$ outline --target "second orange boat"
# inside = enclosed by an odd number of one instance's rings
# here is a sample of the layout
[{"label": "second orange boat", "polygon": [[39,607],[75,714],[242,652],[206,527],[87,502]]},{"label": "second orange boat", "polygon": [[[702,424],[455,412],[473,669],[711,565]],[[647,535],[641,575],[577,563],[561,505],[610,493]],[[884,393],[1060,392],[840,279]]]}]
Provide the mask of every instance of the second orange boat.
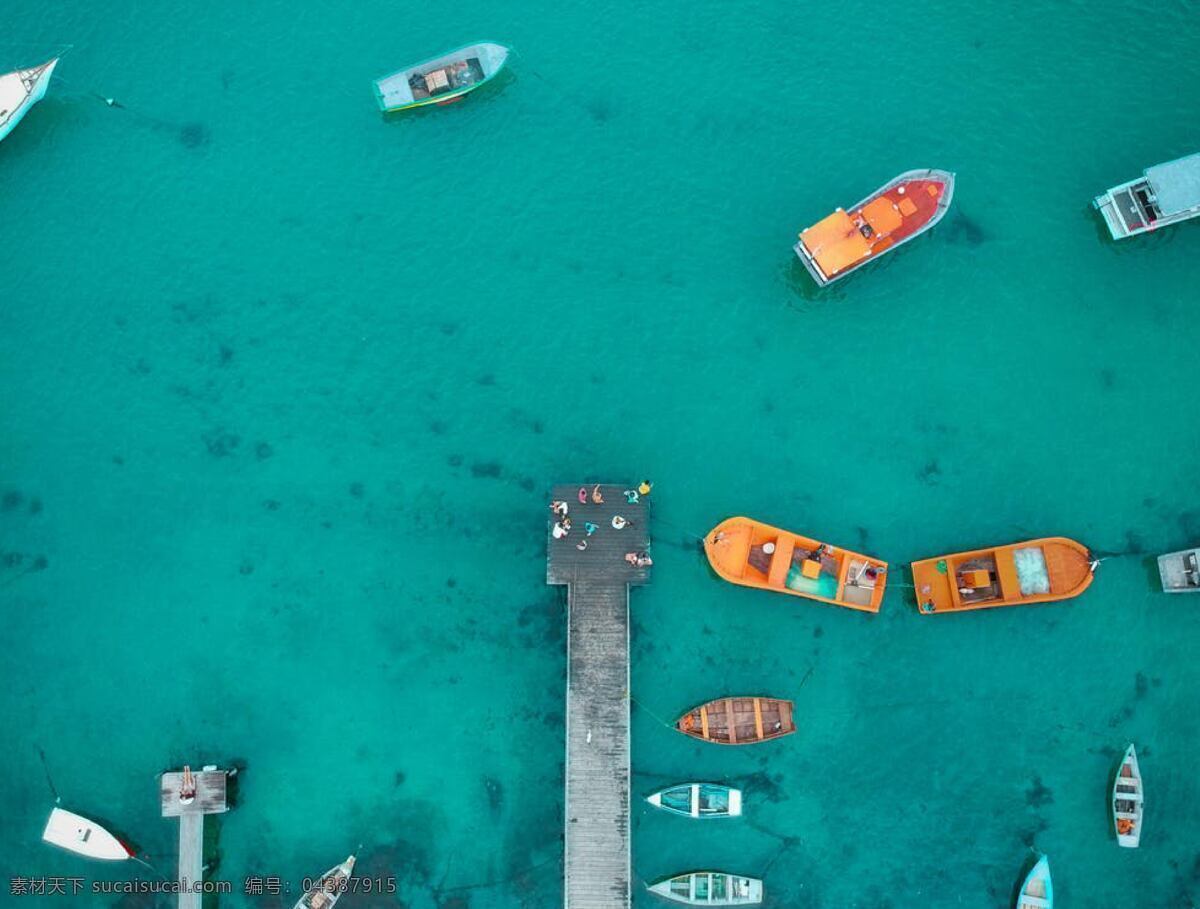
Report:
[{"label": "second orange boat", "polygon": [[847,210],[839,209],[800,233],[795,252],[818,284],[824,286],[843,277],[859,267],[893,250],[930,229],[943,217],[951,202],[954,188],[954,173],[926,168],[905,172]]},{"label": "second orange boat", "polygon": [[744,517],[734,517],[723,521],[705,537],[705,551],[711,566],[724,579],[736,584],[784,593],[863,611],[878,612],[883,598],[886,581],[887,562],[842,549]]},{"label": "second orange boat", "polygon": [[952,554],[913,562],[911,566],[919,611],[926,614],[1048,602],[1070,598],[1080,594],[1091,584],[1096,563],[1087,548],[1076,541],[1061,537],[1050,537],[996,547]]}]

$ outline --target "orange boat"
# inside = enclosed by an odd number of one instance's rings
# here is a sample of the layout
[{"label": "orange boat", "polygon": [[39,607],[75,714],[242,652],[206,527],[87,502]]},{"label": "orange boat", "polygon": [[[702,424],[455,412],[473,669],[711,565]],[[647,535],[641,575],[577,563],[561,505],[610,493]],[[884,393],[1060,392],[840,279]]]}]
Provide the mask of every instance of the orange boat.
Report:
[{"label": "orange boat", "polygon": [[1072,598],[1082,593],[1092,582],[1095,564],[1088,549],[1078,542],[1063,537],[1050,537],[1003,546],[942,556],[915,562],[911,565],[919,610],[923,613],[948,612],[1048,602]]},{"label": "orange boat", "polygon": [[930,229],[943,217],[952,200],[955,174],[940,170],[926,169],[905,172],[848,210],[839,209],[800,233],[795,251],[817,283],[824,286]]},{"label": "orange boat", "polygon": [[733,517],[722,522],[704,539],[705,551],[711,566],[724,579],[735,584],[794,595],[863,611],[879,612],[886,582],[887,562],[845,550],[744,517]]},{"label": "orange boat", "polygon": [[686,735],[716,744],[733,745],[753,744],[788,735],[796,731],[793,715],[793,701],[756,696],[752,697],[731,697],[714,700],[690,710],[677,720],[676,729]]}]

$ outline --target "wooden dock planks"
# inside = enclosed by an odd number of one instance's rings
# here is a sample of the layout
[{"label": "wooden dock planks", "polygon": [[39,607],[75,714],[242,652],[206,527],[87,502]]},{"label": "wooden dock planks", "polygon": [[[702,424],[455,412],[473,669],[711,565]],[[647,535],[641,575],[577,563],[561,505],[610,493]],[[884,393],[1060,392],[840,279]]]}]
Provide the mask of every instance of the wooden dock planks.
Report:
[{"label": "wooden dock planks", "polygon": [[200,813],[180,814],[179,841],[179,865],[178,878],[182,885],[178,897],[178,909],[201,909],[201,892],[190,889],[202,880],[204,815]]},{"label": "wooden dock planks", "polygon": [[[555,519],[548,514],[547,583],[568,585],[568,609],[564,847],[564,906],[568,909],[627,909],[630,905],[630,846],[629,823],[630,784],[629,681],[629,586],[647,583],[649,572],[627,564],[624,553],[648,550],[649,540],[645,503],[629,504],[620,486],[602,486],[603,505],[591,502],[592,484],[587,485],[587,504],[578,502],[579,486],[555,486],[552,499],[567,501],[573,529],[566,539],[555,540],[550,532]],[[622,531],[611,527],[612,516],[619,514],[631,523]],[[586,521],[598,528],[590,538],[583,532]],[[581,552],[574,544],[586,538],[589,546]]]}]

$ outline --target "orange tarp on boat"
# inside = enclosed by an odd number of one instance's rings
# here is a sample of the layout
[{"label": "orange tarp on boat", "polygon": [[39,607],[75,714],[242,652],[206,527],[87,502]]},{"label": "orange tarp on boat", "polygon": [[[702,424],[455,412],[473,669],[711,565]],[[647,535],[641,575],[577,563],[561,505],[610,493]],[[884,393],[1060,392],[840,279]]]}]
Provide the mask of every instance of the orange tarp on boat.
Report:
[{"label": "orange tarp on boat", "polygon": [[[886,196],[880,196],[870,202],[861,209],[862,216],[876,234],[882,236],[889,234],[898,228],[903,224],[903,217],[895,204]],[[907,199],[903,201],[911,201]]]},{"label": "orange tarp on boat", "polygon": [[887,562],[842,549],[744,517],[726,519],[705,537],[705,551],[711,566],[724,579],[735,584],[783,593],[868,612],[879,612],[886,585]]},{"label": "orange tarp on boat", "polygon": [[1093,563],[1089,551],[1082,544],[1066,538],[1051,537],[986,549],[952,554],[914,562],[911,567],[919,610],[923,613],[946,612],[1057,601],[1077,596],[1089,586],[1093,578]]},{"label": "orange tarp on boat", "polygon": [[801,233],[801,239],[825,275],[831,276],[855,264],[870,254],[871,247],[868,241],[864,238],[853,220],[844,210],[839,209]]}]

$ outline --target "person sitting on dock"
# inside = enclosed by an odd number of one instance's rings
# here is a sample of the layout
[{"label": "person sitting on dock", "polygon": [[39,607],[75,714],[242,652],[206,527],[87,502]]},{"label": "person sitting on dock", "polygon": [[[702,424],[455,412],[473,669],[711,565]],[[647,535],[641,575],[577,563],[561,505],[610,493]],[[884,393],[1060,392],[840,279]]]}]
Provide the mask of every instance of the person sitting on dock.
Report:
[{"label": "person sitting on dock", "polygon": [[652,484],[649,480],[644,480],[640,483],[637,491],[643,496],[649,496],[652,490]]},{"label": "person sitting on dock", "polygon": [[555,523],[552,530],[553,539],[561,539],[566,537],[569,532],[569,520],[564,518],[563,520]]},{"label": "person sitting on dock", "polygon": [[189,765],[184,765],[179,794],[179,800],[181,804],[186,805],[191,804],[195,799],[197,792],[196,782]]},{"label": "person sitting on dock", "polygon": [[598,526],[594,523],[590,522],[585,522],[584,528],[587,536],[591,536],[598,530]]},{"label": "person sitting on dock", "polygon": [[592,502],[597,505],[605,503],[600,489],[600,485],[596,484],[593,488],[591,495]]},{"label": "person sitting on dock", "polygon": [[627,500],[627,504],[638,504],[640,496],[636,489],[625,489],[623,492]]},{"label": "person sitting on dock", "polygon": [[614,515],[611,521],[611,525],[614,529],[621,530],[630,525],[630,523],[627,519],[620,515]]},{"label": "person sitting on dock", "polygon": [[552,512],[556,515],[565,517],[568,513],[568,502],[556,500],[551,503],[550,508]]}]

